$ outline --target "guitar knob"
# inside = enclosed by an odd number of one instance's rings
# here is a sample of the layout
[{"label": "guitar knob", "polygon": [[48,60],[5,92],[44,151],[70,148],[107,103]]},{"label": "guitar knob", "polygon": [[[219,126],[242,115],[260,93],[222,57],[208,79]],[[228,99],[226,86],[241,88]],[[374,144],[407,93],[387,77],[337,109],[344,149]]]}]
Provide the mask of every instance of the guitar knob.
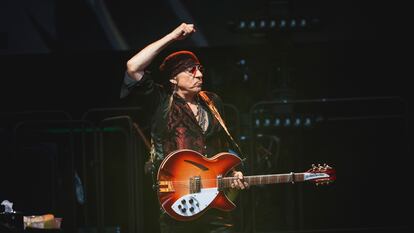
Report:
[{"label": "guitar knob", "polygon": [[178,205],[178,208],[181,209],[183,207],[180,205]]},{"label": "guitar knob", "polygon": [[180,202],[184,205],[186,204],[186,200],[184,199]]},{"label": "guitar knob", "polygon": [[186,208],[182,208],[181,210],[183,213],[186,212]]},{"label": "guitar knob", "polygon": [[189,212],[194,212],[194,208],[192,207],[191,206],[189,210],[191,211]]},{"label": "guitar knob", "polygon": [[189,202],[191,204],[193,204],[194,200],[192,199],[190,199]]}]

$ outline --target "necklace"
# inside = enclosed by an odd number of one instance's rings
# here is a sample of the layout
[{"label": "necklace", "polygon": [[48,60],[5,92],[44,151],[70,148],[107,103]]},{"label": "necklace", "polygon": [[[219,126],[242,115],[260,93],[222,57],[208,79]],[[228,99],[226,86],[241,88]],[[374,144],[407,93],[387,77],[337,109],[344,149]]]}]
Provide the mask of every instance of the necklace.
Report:
[{"label": "necklace", "polygon": [[[195,117],[196,117],[197,120],[199,115],[200,110],[199,103],[194,103],[196,104],[192,103],[189,102],[187,103]],[[194,108],[195,106],[195,110]]]},{"label": "necklace", "polygon": [[197,110],[196,108],[196,112],[195,116],[198,121],[200,114],[200,106],[198,102],[196,106]]},{"label": "necklace", "polygon": [[[208,127],[208,119],[206,110],[201,106],[199,102],[194,103],[196,104],[190,103],[188,103],[197,121],[203,132],[204,133],[205,133]],[[195,110],[194,108],[195,105]]]}]

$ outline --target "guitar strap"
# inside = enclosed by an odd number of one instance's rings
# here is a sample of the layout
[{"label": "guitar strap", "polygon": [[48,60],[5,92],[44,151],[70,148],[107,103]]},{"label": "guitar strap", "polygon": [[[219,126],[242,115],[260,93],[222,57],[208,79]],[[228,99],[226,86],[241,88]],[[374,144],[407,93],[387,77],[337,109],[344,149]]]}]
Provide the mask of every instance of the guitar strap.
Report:
[{"label": "guitar strap", "polygon": [[218,121],[230,139],[236,147],[241,155],[243,155],[241,149],[234,139],[231,135],[224,122],[219,112],[212,101],[211,100],[206,93],[207,92],[201,91],[200,90],[199,95],[205,102],[213,114],[214,116]]}]

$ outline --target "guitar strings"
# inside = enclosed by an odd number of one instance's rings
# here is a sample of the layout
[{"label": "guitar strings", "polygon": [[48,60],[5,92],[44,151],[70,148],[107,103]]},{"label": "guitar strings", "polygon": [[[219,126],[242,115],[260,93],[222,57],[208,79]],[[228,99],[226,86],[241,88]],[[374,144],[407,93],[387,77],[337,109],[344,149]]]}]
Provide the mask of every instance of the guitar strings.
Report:
[{"label": "guitar strings", "polygon": [[[251,176],[245,178],[248,179],[253,179],[261,177],[260,178],[260,179],[264,178],[265,180],[269,177],[274,177],[275,179],[282,178],[290,178],[290,175],[288,174],[271,174],[267,175],[263,175]],[[189,182],[191,182],[189,180],[185,181],[186,180],[178,180],[176,181],[171,181],[174,186],[177,187],[181,188],[182,187],[186,188],[190,186]],[[225,177],[224,179],[223,177],[223,182],[228,184],[237,179],[238,178],[230,177]],[[217,179],[212,178],[214,179],[203,179],[203,183],[205,184],[210,183],[217,184]],[[302,175],[305,173],[295,173],[295,175]],[[289,175],[289,177],[285,177],[288,175]]]},{"label": "guitar strings", "polygon": [[[291,175],[289,174],[270,174],[268,175],[263,175],[249,176],[244,178],[246,179],[250,179],[261,178],[266,179],[269,177],[275,177],[276,179],[282,177],[290,178]],[[221,179],[224,181],[232,181],[237,179],[238,178],[230,177],[226,177]],[[191,181],[187,180],[178,180],[176,181],[172,181],[170,182],[177,183],[188,183]],[[218,180],[214,178],[212,179],[202,179],[202,181],[206,181],[209,182],[213,181],[217,181]],[[302,175],[305,173],[295,173],[295,175]]]}]

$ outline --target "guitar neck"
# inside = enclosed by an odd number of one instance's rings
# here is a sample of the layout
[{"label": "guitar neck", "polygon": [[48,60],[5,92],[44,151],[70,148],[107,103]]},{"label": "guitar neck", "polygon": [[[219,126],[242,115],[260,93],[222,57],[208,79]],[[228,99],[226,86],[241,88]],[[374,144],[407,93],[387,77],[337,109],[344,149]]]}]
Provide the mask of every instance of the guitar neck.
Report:
[{"label": "guitar neck", "polygon": [[[244,176],[244,181],[248,183],[250,185],[248,186],[259,185],[269,184],[286,183],[290,183],[301,182],[305,181],[305,174],[307,173],[290,173],[288,174],[280,174],[260,175],[248,176]],[[237,178],[231,177],[226,177],[224,178],[223,179],[223,188],[227,188],[231,187],[231,182]]]}]

